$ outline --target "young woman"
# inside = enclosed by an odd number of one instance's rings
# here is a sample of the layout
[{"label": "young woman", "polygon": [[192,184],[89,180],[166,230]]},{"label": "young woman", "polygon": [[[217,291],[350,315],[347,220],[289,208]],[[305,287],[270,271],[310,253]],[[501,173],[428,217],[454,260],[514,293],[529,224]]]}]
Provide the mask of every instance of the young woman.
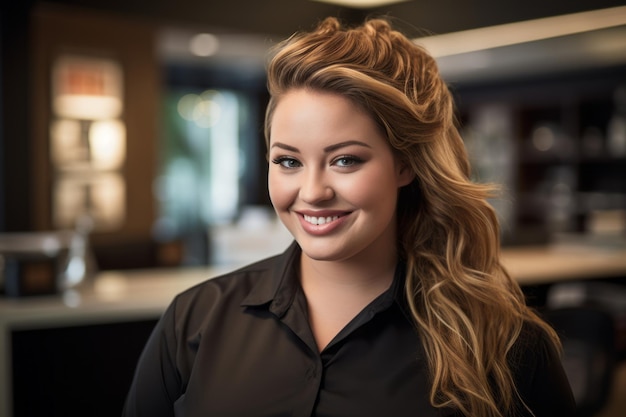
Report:
[{"label": "young woman", "polygon": [[268,67],[268,85],[271,96],[266,118],[270,197],[277,213],[296,241],[282,254],[196,286],[177,296],[158,324],[141,357],[125,408],[124,416],[457,416],[480,417],[529,416],[568,416],[575,412],[572,395],[560,362],[558,338],[552,329],[525,305],[522,292],[500,264],[499,229],[495,213],[486,200],[492,189],[469,181],[470,168],[463,143],[454,124],[453,101],[432,57],[382,20],[373,19],[356,28],[344,28],[331,17],[311,32],[297,34],[279,45]]}]

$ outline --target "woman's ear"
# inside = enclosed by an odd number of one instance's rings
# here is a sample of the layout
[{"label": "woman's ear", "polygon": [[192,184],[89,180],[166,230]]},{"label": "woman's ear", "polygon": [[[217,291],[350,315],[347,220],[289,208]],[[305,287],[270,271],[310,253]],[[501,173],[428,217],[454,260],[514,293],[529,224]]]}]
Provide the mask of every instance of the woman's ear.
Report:
[{"label": "woman's ear", "polygon": [[414,171],[412,170],[410,165],[402,161],[398,161],[396,166],[397,168],[397,181],[398,187],[402,187],[407,185],[411,183],[415,179],[416,175]]}]

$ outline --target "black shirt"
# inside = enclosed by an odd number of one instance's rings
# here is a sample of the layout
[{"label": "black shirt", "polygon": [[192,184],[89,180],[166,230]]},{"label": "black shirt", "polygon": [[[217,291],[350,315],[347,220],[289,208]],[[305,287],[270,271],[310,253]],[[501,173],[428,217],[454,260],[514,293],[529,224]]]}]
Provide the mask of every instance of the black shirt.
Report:
[{"label": "black shirt", "polygon": [[[320,353],[308,324],[306,302],[298,280],[300,248],[294,243],[284,254],[270,258],[223,276],[206,281],[178,295],[161,318],[141,355],[123,413],[125,417],[295,416],[299,417],[318,416],[377,416],[435,416],[452,415],[451,410],[438,410],[430,405],[428,371],[418,335],[404,301],[402,267],[398,267],[392,286],[360,312]],[[526,338],[527,347],[520,356],[517,374],[521,394],[537,416],[566,416],[574,413],[571,393],[557,354],[544,338],[535,336]]]}]

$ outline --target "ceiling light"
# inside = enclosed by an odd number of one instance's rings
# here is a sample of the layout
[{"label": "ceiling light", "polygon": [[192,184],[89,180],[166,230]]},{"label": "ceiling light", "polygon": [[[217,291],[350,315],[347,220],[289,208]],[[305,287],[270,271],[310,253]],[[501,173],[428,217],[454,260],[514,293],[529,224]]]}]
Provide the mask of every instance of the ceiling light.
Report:
[{"label": "ceiling light", "polygon": [[311,0],[314,1],[333,4],[341,6],[364,9],[373,8],[407,1],[409,0]]},{"label": "ceiling light", "polygon": [[451,33],[414,39],[416,43],[423,45],[433,56],[440,57],[465,53],[547,39],[619,26],[626,25],[626,6],[617,7],[525,21]]}]

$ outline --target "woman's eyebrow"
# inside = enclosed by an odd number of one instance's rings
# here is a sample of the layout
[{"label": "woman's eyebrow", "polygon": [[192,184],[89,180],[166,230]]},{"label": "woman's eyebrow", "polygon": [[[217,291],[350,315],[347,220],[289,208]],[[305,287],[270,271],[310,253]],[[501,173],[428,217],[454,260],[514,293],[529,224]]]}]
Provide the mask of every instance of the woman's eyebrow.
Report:
[{"label": "woman's eyebrow", "polygon": [[276,142],[271,145],[271,148],[277,147],[288,151],[293,152],[299,153],[299,149],[295,147],[279,142]]},{"label": "woman's eyebrow", "polygon": [[324,148],[324,152],[331,152],[341,148],[353,145],[370,148],[372,147],[368,144],[360,141],[354,140],[348,140],[350,141],[341,142],[336,144],[330,145]]},{"label": "woman's eyebrow", "polygon": [[[323,147],[323,151],[327,153],[349,146],[355,145],[370,148],[372,147],[368,144],[360,141],[354,140],[350,140],[330,145],[324,148]],[[290,145],[280,142],[276,142],[271,145],[271,148],[277,147],[291,152],[300,153],[299,149]]]}]

